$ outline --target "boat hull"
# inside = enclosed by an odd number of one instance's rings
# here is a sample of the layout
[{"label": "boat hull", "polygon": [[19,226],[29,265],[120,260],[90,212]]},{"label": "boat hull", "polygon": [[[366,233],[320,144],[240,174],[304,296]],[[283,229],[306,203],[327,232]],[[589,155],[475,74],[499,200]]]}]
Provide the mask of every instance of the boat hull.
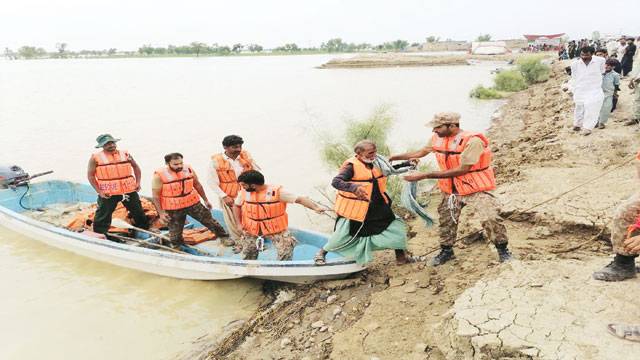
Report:
[{"label": "boat hull", "polygon": [[[28,217],[5,206],[0,206],[0,226],[51,246],[93,259],[119,266],[154,274],[182,279],[199,280],[221,280],[248,277],[294,283],[307,283],[327,279],[343,278],[355,272],[361,271],[365,268],[348,259],[335,259],[322,266],[315,266],[312,260],[292,261],[283,261],[239,260],[213,256],[198,256],[174,253],[107,241],[72,232]],[[324,236],[320,234],[293,229],[297,236]],[[0,201],[3,197],[3,192],[12,190],[0,190]]]}]

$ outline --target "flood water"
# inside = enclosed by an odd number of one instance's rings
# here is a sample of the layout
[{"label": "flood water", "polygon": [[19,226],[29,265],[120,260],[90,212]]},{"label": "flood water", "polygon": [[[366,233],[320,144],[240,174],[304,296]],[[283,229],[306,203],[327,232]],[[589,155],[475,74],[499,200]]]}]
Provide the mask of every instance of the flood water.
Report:
[{"label": "flood water", "polygon": [[[122,140],[118,147],[129,150],[143,169],[143,194],[150,195],[150,175],[163,164],[163,154],[180,151],[204,180],[210,155],[221,150],[221,139],[228,134],[242,135],[246,147],[263,169],[268,183],[280,184],[290,191],[321,199],[315,187],[329,184],[332,172],[321,164],[316,135],[327,129],[339,134],[348,118],[363,118],[382,104],[390,105],[396,119],[390,142],[394,149],[403,150],[424,143],[431,132],[423,125],[438,111],[459,111],[462,115],[463,129],[484,130],[498,103],[469,99],[468,92],[478,84],[489,84],[496,64],[439,67],[332,70],[314,69],[333,56],[252,57],[80,60],[0,61],[0,164],[18,164],[31,173],[55,170],[48,178],[86,182],[86,165],[99,133],[110,133]],[[260,296],[258,281],[199,282],[174,280],[111,266],[54,249],[0,228],[0,355],[0,359],[80,359],[169,358],[190,346],[191,339],[221,329],[228,321],[249,316]],[[289,211],[292,225],[323,230],[330,228],[330,221],[292,206]]]}]

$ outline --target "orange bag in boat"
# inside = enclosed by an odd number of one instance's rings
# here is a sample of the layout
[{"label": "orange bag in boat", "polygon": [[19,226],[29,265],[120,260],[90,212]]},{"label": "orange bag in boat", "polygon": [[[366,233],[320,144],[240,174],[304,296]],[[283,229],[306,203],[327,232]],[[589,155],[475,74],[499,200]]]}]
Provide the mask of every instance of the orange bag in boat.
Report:
[{"label": "orange bag in boat", "polygon": [[206,241],[215,240],[217,235],[206,228],[200,228],[198,229],[185,229],[183,232],[183,239],[186,244],[191,245],[195,245]]},{"label": "orange bag in boat", "polygon": [[[67,224],[66,228],[73,231],[79,232],[84,229],[83,231],[92,230],[92,225],[95,215],[97,205],[93,204],[90,208],[77,213],[73,219]],[[141,204],[145,214],[149,220],[150,224],[155,225],[159,228],[164,226],[160,224],[158,214],[152,202],[145,198],[141,198]],[[122,220],[128,223],[132,223],[128,216],[128,210],[124,207],[122,203],[118,203],[118,204],[112,215],[112,218]],[[129,231],[122,228],[110,227],[109,232],[128,235]]]}]

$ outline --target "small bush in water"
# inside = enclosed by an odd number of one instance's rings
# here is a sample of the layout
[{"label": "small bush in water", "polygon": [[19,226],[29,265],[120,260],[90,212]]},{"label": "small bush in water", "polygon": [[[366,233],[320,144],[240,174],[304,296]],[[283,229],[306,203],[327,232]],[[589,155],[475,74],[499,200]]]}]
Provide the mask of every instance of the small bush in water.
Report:
[{"label": "small bush in water", "polygon": [[518,69],[528,84],[532,84],[546,81],[549,77],[550,73],[550,67],[542,63],[543,56],[527,56],[522,58],[518,59],[517,63],[518,65]]},{"label": "small bush in water", "polygon": [[527,88],[527,84],[525,79],[521,73],[517,70],[506,70],[498,73],[495,78],[495,89],[501,91],[515,92],[523,90]]},{"label": "small bush in water", "polygon": [[493,88],[486,88],[482,85],[478,85],[477,87],[473,89],[470,93],[470,97],[481,99],[499,99],[503,98],[503,95],[499,92]]}]

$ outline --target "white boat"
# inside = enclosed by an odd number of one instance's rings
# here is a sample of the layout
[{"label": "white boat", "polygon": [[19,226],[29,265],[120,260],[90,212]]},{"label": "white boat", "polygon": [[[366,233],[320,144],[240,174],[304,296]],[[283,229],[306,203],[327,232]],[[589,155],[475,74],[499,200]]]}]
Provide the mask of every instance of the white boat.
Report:
[{"label": "white boat", "polygon": [[[210,241],[194,246],[212,255],[196,255],[176,253],[128,244],[118,243],[67,230],[25,215],[26,209],[43,208],[56,204],[76,204],[80,202],[94,202],[97,196],[91,185],[55,180],[0,190],[0,226],[63,250],[115,265],[159,275],[182,279],[203,280],[218,280],[248,277],[294,283],[307,283],[319,280],[344,278],[350,274],[364,270],[363,266],[357,264],[353,261],[331,253],[327,255],[326,265],[314,265],[313,256],[327,241],[327,236],[316,232],[289,228],[298,241],[291,261],[277,261],[274,248],[267,238],[265,242],[265,251],[261,252],[257,260],[243,260],[230,249],[220,246],[219,241]],[[220,209],[211,212],[219,222],[224,223]],[[202,226],[193,219],[189,219],[191,226]]]}]

